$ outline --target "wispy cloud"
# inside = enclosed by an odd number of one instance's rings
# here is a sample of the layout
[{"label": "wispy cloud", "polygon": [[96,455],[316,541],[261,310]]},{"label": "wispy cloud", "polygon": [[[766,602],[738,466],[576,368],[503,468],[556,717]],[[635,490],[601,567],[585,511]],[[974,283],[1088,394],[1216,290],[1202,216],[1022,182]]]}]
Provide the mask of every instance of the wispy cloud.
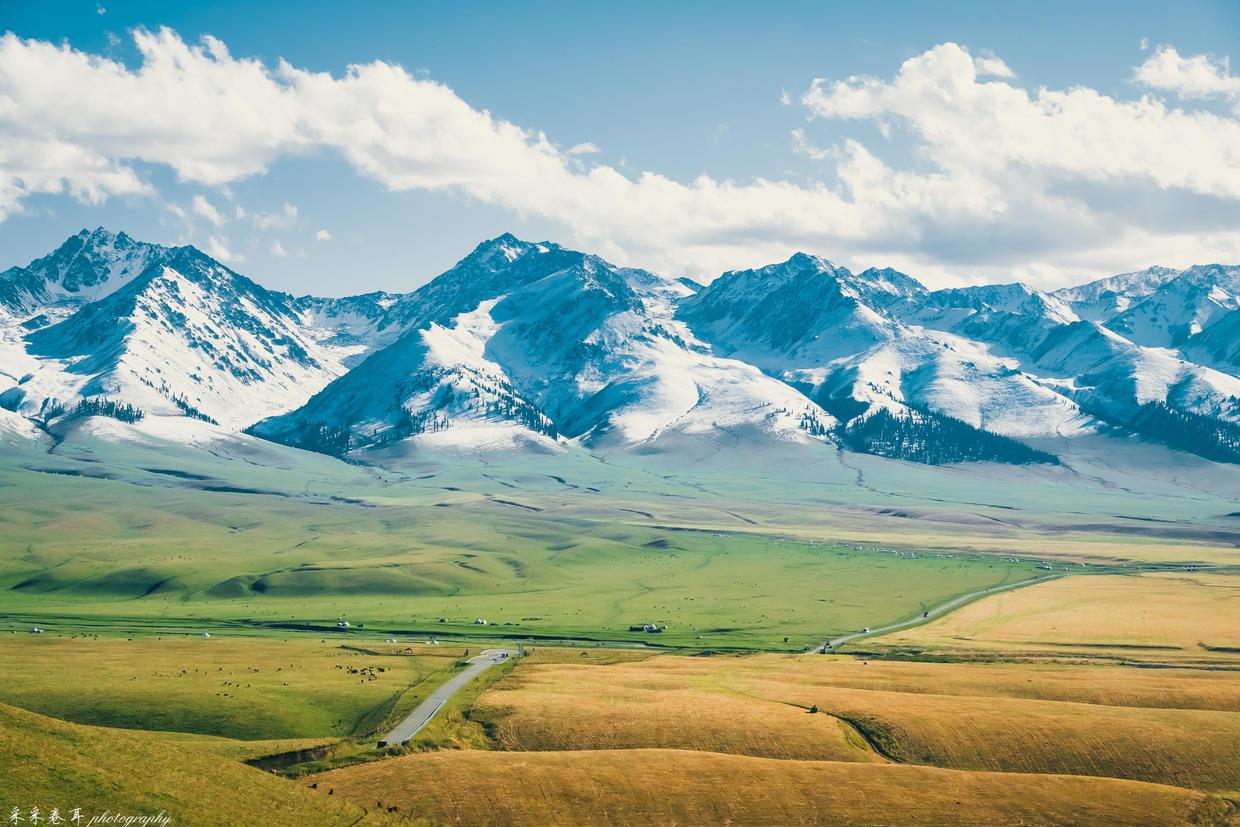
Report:
[{"label": "wispy cloud", "polygon": [[194,196],[192,203],[193,211],[216,227],[220,227],[227,222],[224,217],[203,195],[199,194]]},{"label": "wispy cloud", "polygon": [[228,239],[222,236],[213,235],[208,239],[206,252],[211,256],[225,263],[239,263],[245,261],[245,256],[234,252],[230,249]]},{"label": "wispy cloud", "polygon": [[296,225],[299,215],[298,207],[285,201],[277,211],[250,213],[250,220],[257,229],[266,231],[271,230],[285,230],[290,229]]},{"label": "wispy cloud", "polygon": [[792,147],[794,152],[805,156],[815,161],[822,161],[833,157],[837,157],[839,153],[832,148],[824,148],[816,146],[810,142],[803,127],[791,131]]}]

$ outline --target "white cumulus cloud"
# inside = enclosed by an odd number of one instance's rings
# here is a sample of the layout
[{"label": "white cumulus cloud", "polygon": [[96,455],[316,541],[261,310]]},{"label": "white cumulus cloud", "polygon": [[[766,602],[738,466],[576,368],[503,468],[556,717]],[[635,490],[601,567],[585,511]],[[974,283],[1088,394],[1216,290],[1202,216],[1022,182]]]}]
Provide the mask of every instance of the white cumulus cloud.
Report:
[{"label": "white cumulus cloud", "polygon": [[1185,99],[1197,99],[1218,96],[1240,100],[1240,75],[1232,74],[1228,57],[1214,59],[1206,55],[1184,57],[1173,47],[1161,46],[1134,71],[1134,81],[1153,89],[1170,91]]},{"label": "white cumulus cloud", "polygon": [[[1240,256],[1240,120],[1212,112],[1175,106],[1154,98],[1118,99],[1084,87],[1026,90],[999,56],[944,43],[906,61],[889,80],[868,76],[815,80],[800,99],[812,119],[869,122],[885,134],[903,132],[914,144],[917,165],[901,168],[855,137],[821,146],[809,127],[793,138],[795,150],[819,155],[825,166],[823,181],[674,179],[658,172],[579,163],[582,145],[565,150],[547,136],[470,106],[449,87],[382,61],[351,65],[340,75],[233,56],[222,42],[209,36],[196,46],[165,29],[133,33],[142,61],[135,68],[64,45],[0,36],[0,219],[35,193],[65,193],[90,202],[152,191],[138,171],[145,165],[166,165],[183,181],[217,187],[262,173],[278,158],[326,151],[340,154],[358,173],[392,190],[445,190],[558,223],[564,240],[627,264],[707,275],[808,249],[861,264],[882,263],[949,278],[999,278],[1031,274],[1046,280],[1165,263]],[[259,230],[287,229],[298,223],[296,207],[247,216]],[[1226,63],[1214,62],[1215,75],[1229,77]]]},{"label": "white cumulus cloud", "polygon": [[974,61],[962,47],[946,43],[906,62],[891,82],[865,77],[832,82],[816,80],[802,100],[812,113],[822,118],[847,119],[900,118],[922,140],[925,150],[945,172],[982,176],[993,182],[1007,169],[1034,170],[1087,181],[1145,181],[1161,188],[1177,188],[1208,195],[1240,199],[1240,122],[1206,113],[1173,109],[1156,100],[1119,101],[1082,86],[1063,91],[1041,88],[1033,94],[1005,82],[978,82]]},{"label": "white cumulus cloud", "polygon": [[1001,58],[987,50],[983,50],[973,59],[978,76],[990,76],[1008,79],[1014,78],[1015,74]]},{"label": "white cumulus cloud", "polygon": [[329,241],[333,239],[333,237],[331,233],[325,229],[318,229],[315,234],[315,239],[318,241]]}]

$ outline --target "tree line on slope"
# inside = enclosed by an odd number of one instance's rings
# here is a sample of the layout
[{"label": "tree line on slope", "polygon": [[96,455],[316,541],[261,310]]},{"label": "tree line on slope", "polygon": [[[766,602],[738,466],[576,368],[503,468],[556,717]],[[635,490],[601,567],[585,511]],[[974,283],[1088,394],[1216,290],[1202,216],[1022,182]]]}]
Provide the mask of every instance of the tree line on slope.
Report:
[{"label": "tree line on slope", "polygon": [[1218,462],[1240,463],[1240,425],[1200,414],[1172,408],[1161,402],[1152,402],[1141,406],[1127,424],[1132,430],[1175,447]]},{"label": "tree line on slope", "polygon": [[1060,464],[1059,457],[1031,447],[1015,439],[975,427],[954,417],[915,408],[898,415],[884,408],[851,419],[837,431],[842,442],[852,450],[885,457],[933,465],[966,462],[999,462],[1011,464]]}]

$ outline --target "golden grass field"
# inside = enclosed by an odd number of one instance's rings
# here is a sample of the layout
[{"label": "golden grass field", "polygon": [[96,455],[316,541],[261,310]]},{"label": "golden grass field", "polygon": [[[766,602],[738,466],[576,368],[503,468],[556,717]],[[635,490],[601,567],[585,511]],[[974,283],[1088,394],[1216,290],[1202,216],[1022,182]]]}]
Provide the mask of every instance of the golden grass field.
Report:
[{"label": "golden grass field", "polygon": [[[1212,710],[1240,712],[1240,682],[1233,671],[1183,668],[1141,669],[1111,663],[1039,662],[1034,663],[974,662],[959,663],[941,662],[890,661],[848,657],[801,657],[802,668],[777,670],[782,681],[808,686],[823,686],[906,693],[1062,701],[1113,706]],[[755,657],[752,662],[759,671],[767,659]]]},{"label": "golden grass field", "polygon": [[769,759],[684,750],[643,749],[566,752],[507,753],[478,751],[447,751],[409,756],[327,772],[312,781],[358,801],[381,801],[434,823],[537,825],[649,824],[672,825],[742,824],[943,825],[1111,825],[1212,823],[1227,806],[1198,792],[1146,783],[1099,778],[966,772],[926,767]]},{"label": "golden grass field", "polygon": [[671,748],[776,758],[876,762],[883,760],[850,725],[830,715],[807,715],[804,709],[767,698],[754,697],[714,681],[705,669],[708,659],[694,659],[686,671],[670,671],[659,667],[677,665],[689,659],[659,656],[643,663],[593,667],[574,665],[529,667],[485,694],[476,708],[478,714],[493,723],[496,740],[507,750],[539,750]]},{"label": "golden grass field", "polygon": [[911,647],[943,652],[979,652],[1089,657],[1098,656],[1159,663],[1190,662],[1240,666],[1240,575],[1193,572],[1112,575],[1069,577],[991,596],[926,625],[888,635],[880,640],[887,647]]},{"label": "golden grass field", "polygon": [[[1081,575],[987,597],[921,627],[853,645],[893,659],[861,654],[676,654],[634,649],[534,647],[526,658],[491,670],[454,697],[403,756],[385,757],[356,735],[401,715],[448,675],[466,654],[464,647],[348,646],[301,637],[186,638],[0,637],[1,700],[83,722],[158,723],[166,732],[96,729],[0,706],[0,777],[14,777],[0,804],[55,788],[60,808],[123,801],[127,808],[176,811],[182,823],[242,824],[263,813],[268,823],[336,824],[389,818],[387,808],[423,824],[986,824],[1238,824],[1240,817],[1240,663],[1233,652],[1239,577],[1199,572],[1133,576]],[[238,763],[249,758],[328,744],[351,734],[337,752],[287,771],[296,781],[277,778]],[[373,682],[347,670],[363,666],[385,669]],[[255,740],[223,738],[242,730]]]},{"label": "golden grass field", "polygon": [[[187,742],[178,742],[160,734],[100,728],[71,724],[0,704],[0,803],[6,817],[17,807],[25,820],[35,806],[46,820],[54,807],[67,819],[74,808],[81,808],[85,820],[105,812],[153,816],[164,810],[172,817],[172,824],[214,826],[268,824],[352,825],[367,815],[364,808],[340,798],[322,800],[294,784]],[[387,823],[373,817],[366,823]]]},{"label": "golden grass field", "polygon": [[[477,712],[491,721],[499,745],[510,750],[674,748],[779,758],[874,762],[884,760],[974,770],[1095,775],[1158,782],[1222,792],[1240,790],[1240,712],[1234,711],[1239,677],[1234,673],[1191,674],[1171,693],[1181,708],[1161,708],[1157,680],[1170,676],[1141,669],[1090,665],[1041,665],[907,664],[818,656],[759,655],[704,658],[658,656],[639,662],[600,666],[568,664],[526,665],[482,697]],[[1125,701],[1136,699],[1145,705],[1109,705],[1102,701],[1108,685]],[[984,675],[983,689],[974,695],[968,682],[975,671]],[[1087,685],[1086,702],[1071,699],[1072,685]],[[1106,671],[1095,686],[1092,671]],[[806,714],[816,704],[821,714]]]}]

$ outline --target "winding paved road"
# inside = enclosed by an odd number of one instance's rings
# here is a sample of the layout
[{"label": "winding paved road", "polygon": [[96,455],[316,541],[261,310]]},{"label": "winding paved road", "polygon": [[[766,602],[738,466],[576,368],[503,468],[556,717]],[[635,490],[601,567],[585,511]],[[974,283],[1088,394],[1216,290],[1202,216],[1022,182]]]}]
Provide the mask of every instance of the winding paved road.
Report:
[{"label": "winding paved road", "polygon": [[381,743],[389,745],[398,745],[411,738],[426,725],[454,694],[475,677],[493,665],[504,662],[514,655],[514,651],[503,649],[488,649],[468,661],[468,666],[439,687],[383,739]]},{"label": "winding paved road", "polygon": [[926,611],[923,616],[918,616],[904,621],[853,633],[824,642],[827,649],[835,650],[844,643],[863,637],[870,637],[913,626],[926,622],[976,598],[998,593],[1066,576],[1061,574],[1048,574],[1005,585],[983,589],[961,595]]}]

